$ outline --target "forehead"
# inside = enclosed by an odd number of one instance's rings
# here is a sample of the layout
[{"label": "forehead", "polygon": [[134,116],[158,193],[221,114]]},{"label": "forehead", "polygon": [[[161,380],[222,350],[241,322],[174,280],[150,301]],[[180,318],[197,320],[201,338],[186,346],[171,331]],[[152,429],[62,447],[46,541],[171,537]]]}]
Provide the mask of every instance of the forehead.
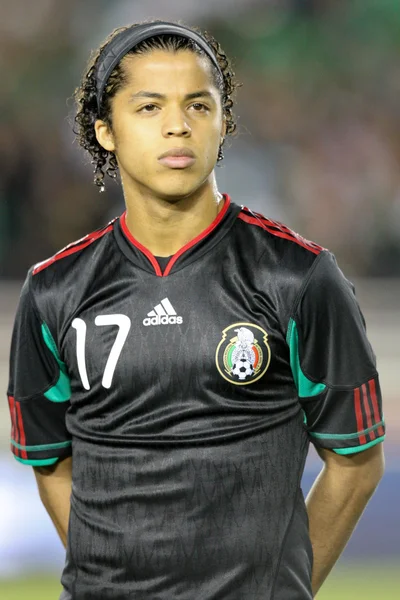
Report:
[{"label": "forehead", "polygon": [[199,55],[189,50],[179,50],[175,52],[167,50],[154,50],[143,54],[129,55],[123,59],[122,64],[129,86],[158,91],[164,91],[175,89],[199,88],[206,89],[216,89],[212,74],[211,64],[208,58]]}]

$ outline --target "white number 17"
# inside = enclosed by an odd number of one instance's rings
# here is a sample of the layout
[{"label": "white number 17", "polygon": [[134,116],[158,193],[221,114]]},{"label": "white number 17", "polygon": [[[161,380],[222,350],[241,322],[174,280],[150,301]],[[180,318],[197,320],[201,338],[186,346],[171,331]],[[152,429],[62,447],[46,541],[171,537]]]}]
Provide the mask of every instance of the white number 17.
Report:
[{"label": "white number 17", "polygon": [[[131,321],[128,316],[120,314],[114,314],[110,315],[100,315],[95,318],[95,325],[100,326],[104,326],[117,325],[119,329],[115,340],[106,364],[102,380],[102,387],[109,389],[111,386],[113,377],[116,366],[123,347],[127,338],[131,325]],[[78,369],[82,381],[83,387],[87,390],[91,389],[87,374],[85,355],[86,335],[87,327],[85,321],[80,318],[75,318],[72,322],[72,326],[76,331],[76,345]]]}]

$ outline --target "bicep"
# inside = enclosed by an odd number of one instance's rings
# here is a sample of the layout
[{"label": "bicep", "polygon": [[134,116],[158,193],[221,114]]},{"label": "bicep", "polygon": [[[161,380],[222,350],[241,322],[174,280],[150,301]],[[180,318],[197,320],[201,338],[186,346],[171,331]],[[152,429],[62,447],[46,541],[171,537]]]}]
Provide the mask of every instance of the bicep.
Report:
[{"label": "bicep", "polygon": [[54,465],[34,467],[33,468],[34,473],[37,480],[45,481],[47,478],[51,477],[65,479],[72,479],[72,456],[70,456],[58,461]]},{"label": "bicep", "polygon": [[59,460],[55,464],[48,466],[34,467],[33,470],[39,490],[41,496],[46,495],[50,495],[54,492],[61,491],[62,494],[65,489],[69,493],[72,482],[72,456]]},{"label": "bicep", "polygon": [[380,480],[383,475],[385,467],[384,449],[382,444],[378,444],[368,449],[356,453],[345,455],[340,455],[329,449],[316,447],[316,451],[324,463],[325,467],[339,476],[345,478],[350,478],[356,481],[360,481],[368,486],[375,483]]},{"label": "bicep", "polygon": [[54,524],[65,548],[67,544],[67,536],[70,513],[72,484],[72,457],[67,457],[50,466],[40,467],[35,467],[34,472],[37,482],[40,497],[43,504]]}]

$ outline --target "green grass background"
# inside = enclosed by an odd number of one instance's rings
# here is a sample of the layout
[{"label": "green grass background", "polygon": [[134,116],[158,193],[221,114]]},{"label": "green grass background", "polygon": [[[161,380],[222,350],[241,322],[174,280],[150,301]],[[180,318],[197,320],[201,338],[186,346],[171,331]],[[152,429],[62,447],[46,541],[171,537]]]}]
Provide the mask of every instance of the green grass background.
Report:
[{"label": "green grass background", "polygon": [[[400,565],[365,564],[342,567],[338,567],[334,570],[317,596],[317,600],[400,600]],[[60,586],[56,576],[36,576],[24,579],[14,580],[0,580],[0,600],[58,600],[60,592]]]}]

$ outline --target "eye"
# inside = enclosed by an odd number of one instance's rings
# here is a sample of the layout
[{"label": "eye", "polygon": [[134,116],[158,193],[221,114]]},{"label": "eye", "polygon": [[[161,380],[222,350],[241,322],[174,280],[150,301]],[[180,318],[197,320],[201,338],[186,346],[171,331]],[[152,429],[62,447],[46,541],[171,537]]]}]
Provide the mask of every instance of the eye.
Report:
[{"label": "eye", "polygon": [[195,103],[190,106],[196,111],[194,112],[207,112],[209,109],[205,104],[201,103]]},{"label": "eye", "polygon": [[155,109],[157,109],[157,106],[153,104],[148,104],[140,108],[138,112],[144,112],[146,113],[155,112]]}]

